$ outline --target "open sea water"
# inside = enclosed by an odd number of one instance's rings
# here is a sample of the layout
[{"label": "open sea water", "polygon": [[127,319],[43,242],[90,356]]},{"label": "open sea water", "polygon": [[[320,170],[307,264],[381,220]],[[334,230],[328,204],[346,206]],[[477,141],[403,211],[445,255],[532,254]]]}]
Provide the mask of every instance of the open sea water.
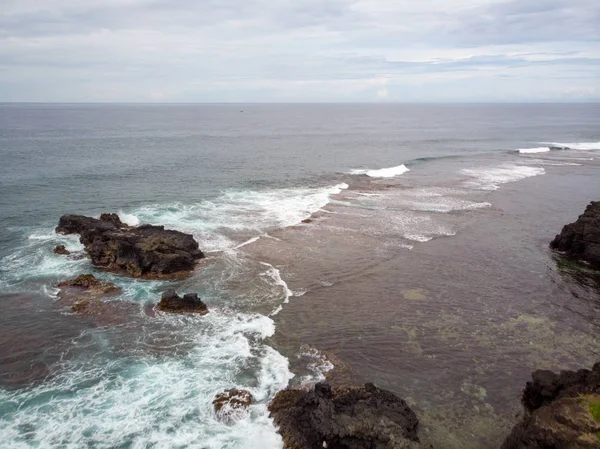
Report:
[{"label": "open sea water", "polygon": [[[589,366],[600,359],[600,295],[597,279],[550,253],[548,243],[564,224],[574,221],[589,201],[600,199],[600,104],[487,105],[94,105],[2,104],[0,108],[0,435],[2,448],[279,448],[282,444],[266,408],[271,397],[286,385],[311,384],[330,376],[331,381],[371,381],[408,399],[420,418],[422,439],[439,448],[497,448],[518,418],[520,390],[534,368],[569,369]],[[174,282],[131,279],[94,269],[87,259],[55,255],[51,250],[60,243],[75,252],[83,250],[77,238],[54,233],[59,217],[67,212],[94,216],[115,211],[129,224],[157,223],[193,234],[206,254],[190,278]],[[103,316],[80,316],[58,301],[56,283],[89,272],[123,288],[122,294],[110,300]],[[199,293],[211,311],[204,317],[172,316],[152,310],[167,287]],[[257,402],[233,422],[223,422],[213,413],[213,396],[231,386],[250,390]]]}]

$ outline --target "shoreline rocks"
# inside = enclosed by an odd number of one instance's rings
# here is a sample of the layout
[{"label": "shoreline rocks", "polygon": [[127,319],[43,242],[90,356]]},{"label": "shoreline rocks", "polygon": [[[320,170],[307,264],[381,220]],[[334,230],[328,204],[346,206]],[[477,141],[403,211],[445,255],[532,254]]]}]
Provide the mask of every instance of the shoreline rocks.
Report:
[{"label": "shoreline rocks", "polygon": [[595,269],[600,269],[600,201],[590,203],[583,214],[573,223],[565,225],[560,234],[555,237],[550,244],[551,248],[562,252],[569,258],[586,262]]},{"label": "shoreline rocks", "polygon": [[178,296],[174,289],[169,289],[163,293],[160,301],[157,306],[158,309],[164,312],[175,313],[196,313],[201,315],[205,315],[209,312],[205,303],[200,299],[196,293],[190,293],[186,294],[182,297]]},{"label": "shoreline rocks", "polygon": [[65,234],[79,234],[81,243],[85,246],[85,250],[94,265],[113,272],[150,279],[180,277],[188,274],[194,267],[196,262],[204,256],[193,236],[179,231],[165,230],[163,226],[144,225],[133,227],[121,222],[118,214],[102,214],[99,219],[77,215],[63,215],[55,232]]},{"label": "shoreline rocks", "polygon": [[371,384],[360,386],[345,386],[333,387],[326,383],[318,383],[311,391],[288,389],[278,392],[269,406],[269,411],[283,438],[285,449],[310,449],[319,448],[352,449],[417,448],[421,447],[417,433],[419,421],[406,402],[388,391],[380,389]]},{"label": "shoreline rocks", "polygon": [[550,448],[587,449],[600,449],[600,361],[591,370],[583,369],[576,372],[564,371],[559,374],[543,370],[535,371],[532,375],[532,381],[528,382],[522,396],[522,402],[527,415],[516,425],[502,446],[502,449],[541,449]]}]

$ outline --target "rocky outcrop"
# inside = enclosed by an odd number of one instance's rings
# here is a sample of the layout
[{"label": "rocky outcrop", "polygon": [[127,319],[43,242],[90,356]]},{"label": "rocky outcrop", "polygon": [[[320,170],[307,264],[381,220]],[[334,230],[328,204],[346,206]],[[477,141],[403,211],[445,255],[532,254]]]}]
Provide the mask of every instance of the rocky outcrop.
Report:
[{"label": "rocky outcrop", "polygon": [[186,294],[182,297],[178,296],[174,289],[169,289],[163,293],[160,301],[157,306],[158,309],[165,312],[176,313],[195,313],[203,315],[208,313],[208,309],[205,303],[200,299],[196,293],[190,293]]},{"label": "rocky outcrop", "polygon": [[587,262],[596,269],[600,269],[600,202],[591,202],[587,207],[584,213],[573,223],[564,226],[561,232],[550,244],[551,248],[564,252],[567,257]]},{"label": "rocky outcrop", "polygon": [[68,255],[72,254],[67,250],[64,245],[59,245],[55,247],[53,251],[55,254],[64,255]]},{"label": "rocky outcrop", "polygon": [[565,371],[558,374],[548,371],[537,371],[532,374],[532,382],[528,382],[522,396],[522,400],[526,413],[521,422],[516,425],[503,445],[501,449],[548,449],[552,448],[577,449],[600,449],[600,363],[597,363],[591,370]]},{"label": "rocky outcrop", "polygon": [[373,385],[332,387],[328,384],[319,383],[311,391],[288,389],[279,392],[268,407],[283,439],[285,449],[312,449],[319,448],[352,449],[393,449],[421,447],[417,433],[418,419],[406,402],[388,391],[379,389]]},{"label": "rocky outcrop", "polygon": [[56,232],[64,234],[79,234],[81,242],[94,265],[115,272],[129,275],[133,277],[156,278],[176,277],[188,273],[192,270],[197,260],[204,257],[192,235],[172,230],[165,230],[163,226],[144,225],[135,227],[122,223],[117,214],[102,214],[99,219],[76,215],[65,215],[61,217]]},{"label": "rocky outcrop", "polygon": [[86,315],[99,315],[104,314],[108,306],[101,300],[105,297],[118,294],[121,290],[120,288],[111,283],[104,283],[100,281],[91,274],[83,274],[72,280],[63,281],[57,285],[60,289],[58,296],[62,305],[70,306],[71,310],[74,312]]}]

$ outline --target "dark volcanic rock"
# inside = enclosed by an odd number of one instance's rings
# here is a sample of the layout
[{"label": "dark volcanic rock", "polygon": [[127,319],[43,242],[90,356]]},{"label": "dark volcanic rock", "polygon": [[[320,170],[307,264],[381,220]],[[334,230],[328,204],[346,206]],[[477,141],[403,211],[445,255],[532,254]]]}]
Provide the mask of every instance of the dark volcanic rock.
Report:
[{"label": "dark volcanic rock", "polygon": [[54,248],[53,252],[57,254],[63,255],[67,255],[71,254],[70,251],[67,250],[64,245],[59,245]]},{"label": "dark volcanic rock", "polygon": [[592,202],[587,207],[584,213],[573,223],[564,226],[561,232],[550,244],[551,248],[564,252],[568,257],[587,262],[596,269],[600,269],[600,202]]},{"label": "dark volcanic rock", "polygon": [[[526,414],[522,421],[516,425],[503,445],[501,449],[541,449],[562,448],[576,449],[591,448],[600,449],[600,362],[590,370],[566,371],[556,374],[549,371],[535,371],[532,376],[533,380],[527,383],[522,399]],[[593,409],[599,414],[594,418]]]},{"label": "dark volcanic rock", "polygon": [[280,391],[268,407],[283,438],[285,449],[313,449],[317,448],[342,449],[392,449],[421,447],[417,433],[418,419],[406,402],[388,391],[379,389],[373,385],[332,387],[326,383],[316,384],[313,391],[289,389]]},{"label": "dark volcanic rock", "polygon": [[253,403],[254,399],[250,391],[234,388],[226,390],[222,393],[217,394],[215,398],[212,402],[216,412],[221,411],[224,407],[228,406],[232,408],[243,408],[247,407]]},{"label": "dark volcanic rock", "polygon": [[208,308],[195,293],[189,293],[184,295],[183,298],[177,295],[174,289],[170,289],[164,292],[158,305],[157,308],[162,311],[174,313],[196,313],[204,315],[208,313]]},{"label": "dark volcanic rock", "polygon": [[100,219],[75,215],[64,215],[60,220],[56,232],[66,234],[76,233],[80,235],[80,240],[94,265],[119,273],[123,273],[135,277],[157,278],[178,276],[192,270],[196,261],[205,255],[198,249],[198,244],[191,235],[172,230],[165,230],[163,226],[144,225],[137,227],[132,227],[122,223],[117,214],[102,214]]}]

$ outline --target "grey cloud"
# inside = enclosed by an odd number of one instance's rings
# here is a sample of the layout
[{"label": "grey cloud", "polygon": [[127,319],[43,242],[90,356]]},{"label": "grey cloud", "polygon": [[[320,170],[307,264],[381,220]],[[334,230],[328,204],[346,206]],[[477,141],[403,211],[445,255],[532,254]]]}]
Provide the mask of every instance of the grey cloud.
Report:
[{"label": "grey cloud", "polygon": [[516,92],[521,87],[531,93],[533,77],[544,77],[557,92],[578,87],[593,93],[590,99],[600,99],[600,59],[600,4],[595,0],[543,0],[538,2],[489,0],[432,0],[424,3],[410,0],[244,0],[105,0],[97,3],[80,0],[5,0],[0,17],[0,100],[26,98],[35,93],[39,100],[60,99],[76,91],[77,99],[96,98],[98,92],[109,92],[112,100],[143,101],[156,91],[178,101],[213,101],[222,98],[242,101],[257,98],[303,98],[303,88],[323,97],[322,101],[345,99],[376,99],[374,92],[382,85],[419,84],[423,76],[437,75],[423,95],[435,96],[451,87],[459,75],[485,86],[510,79]]}]

